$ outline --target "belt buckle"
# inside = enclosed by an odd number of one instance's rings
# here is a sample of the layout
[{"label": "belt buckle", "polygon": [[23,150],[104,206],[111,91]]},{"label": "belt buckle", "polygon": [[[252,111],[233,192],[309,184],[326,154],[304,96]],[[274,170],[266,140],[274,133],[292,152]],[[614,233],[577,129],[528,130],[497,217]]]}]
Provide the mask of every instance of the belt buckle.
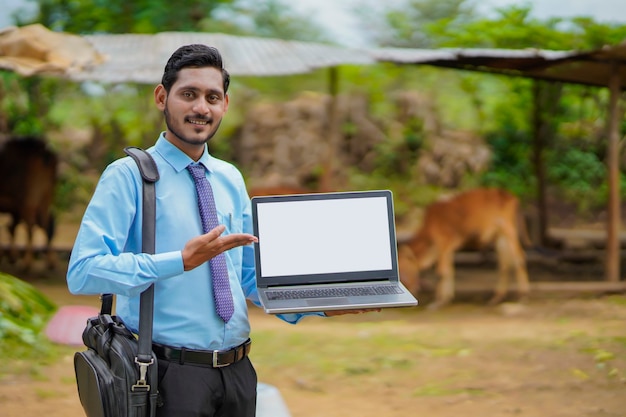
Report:
[{"label": "belt buckle", "polygon": [[220,352],[216,350],[214,350],[212,354],[212,365],[214,368],[218,368],[225,367],[231,364],[228,363],[222,364],[219,364],[219,356],[218,356]]}]

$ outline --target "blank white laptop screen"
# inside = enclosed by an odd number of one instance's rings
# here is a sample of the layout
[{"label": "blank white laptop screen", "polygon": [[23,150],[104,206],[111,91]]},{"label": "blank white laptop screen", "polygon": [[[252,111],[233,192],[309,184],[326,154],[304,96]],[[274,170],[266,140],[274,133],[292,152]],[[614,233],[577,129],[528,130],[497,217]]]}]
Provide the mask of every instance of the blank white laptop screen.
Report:
[{"label": "blank white laptop screen", "polygon": [[387,199],[383,197],[367,197],[365,198],[270,202],[258,205],[257,209],[260,265],[262,277],[272,277],[380,270],[392,270],[392,254],[390,246]]},{"label": "blank white laptop screen", "polygon": [[259,240],[255,245],[255,262],[259,299],[267,313],[277,313],[413,306],[417,305],[417,301],[399,281],[395,227],[392,195],[389,190],[362,191],[254,197],[252,201],[253,231]]}]

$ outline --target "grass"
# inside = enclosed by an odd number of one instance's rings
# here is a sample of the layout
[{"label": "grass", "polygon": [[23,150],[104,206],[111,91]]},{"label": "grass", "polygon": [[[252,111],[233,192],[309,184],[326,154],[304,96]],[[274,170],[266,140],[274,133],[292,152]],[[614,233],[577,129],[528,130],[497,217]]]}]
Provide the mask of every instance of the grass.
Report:
[{"label": "grass", "polygon": [[550,385],[560,390],[599,389],[621,390],[626,382],[626,337],[621,336],[619,318],[624,315],[622,297],[594,301],[582,308],[591,308],[585,312],[559,303],[541,313],[530,308],[520,317],[499,317],[488,314],[477,321],[473,313],[477,310],[469,306],[468,319],[464,321],[461,304],[435,314],[418,314],[387,321],[330,321],[310,326],[304,323],[296,326],[253,326],[253,341],[252,359],[261,381],[275,385],[289,395],[297,395],[290,390],[303,391],[318,399],[348,391],[357,398],[368,399],[384,390],[405,401],[442,398],[451,401],[470,401],[493,396],[506,397],[516,393],[541,393]]},{"label": "grass", "polygon": [[39,399],[56,398],[59,394],[56,390],[50,389],[36,389],[36,394]]},{"label": "grass", "polygon": [[[381,394],[387,395],[403,407],[416,402],[457,403],[539,395],[549,387],[555,392],[606,390],[613,392],[622,391],[626,383],[626,341],[622,325],[626,312],[620,298],[609,298],[604,302],[600,301],[530,305],[520,316],[511,317],[494,314],[497,310],[488,310],[481,306],[457,304],[439,312],[400,312],[326,319],[311,318],[296,326],[286,325],[263,316],[253,321],[253,344],[251,356],[261,382],[276,386],[288,399],[302,398],[313,403],[339,399],[365,405]],[[0,372],[25,371],[36,381],[45,381],[46,364],[61,360],[80,348],[51,345],[44,356],[31,355],[35,360],[25,361],[0,359]],[[75,385],[75,380],[69,376],[61,380],[50,379],[50,384]],[[35,393],[43,400],[53,388]],[[571,317],[563,322],[560,317]]]},{"label": "grass", "polygon": [[442,381],[444,382],[433,383],[425,385],[416,389],[413,393],[414,396],[421,397],[446,396],[452,395],[465,394],[472,396],[486,395],[487,393],[484,389],[476,388],[456,388],[447,385],[451,385],[455,383],[453,382]]},{"label": "grass", "polygon": [[613,295],[610,295],[606,297],[605,298],[606,301],[611,304],[619,306],[626,306],[626,295],[622,295],[617,294]]},{"label": "grass", "polygon": [[333,334],[332,339],[326,333],[306,332],[284,332],[276,330],[264,330],[252,332],[255,343],[252,355],[261,368],[269,371],[283,369],[297,366],[309,373],[317,375],[351,376],[369,374],[379,374],[388,371],[411,373],[416,370],[420,362],[428,359],[471,355],[471,349],[461,345],[441,345],[434,343],[424,343],[417,334],[399,335],[383,326],[370,326],[358,326],[342,334]]},{"label": "grass", "polygon": [[[35,380],[45,380],[45,368],[57,362],[62,358],[80,349],[80,348],[57,345],[46,340],[45,337],[41,337],[40,341],[37,347],[29,346],[17,346],[13,342],[4,348],[10,353],[3,357],[0,357],[0,380],[8,375],[23,374],[28,374]],[[10,346],[13,346],[13,351]]]},{"label": "grass", "polygon": [[21,372],[36,373],[37,368],[51,362],[57,358],[55,346],[49,342],[44,333],[45,326],[57,307],[51,300],[33,286],[18,278],[0,271],[0,377],[4,374],[15,372]]},{"label": "grass", "polygon": [[[253,330],[254,345],[251,356],[261,380],[280,385],[293,385],[308,391],[325,391],[340,387],[353,386],[367,395],[366,390],[382,386],[393,388],[407,383],[417,392],[423,389],[420,381],[425,367],[451,360],[472,360],[473,351],[464,343],[450,342],[447,336],[440,340],[432,340],[416,332],[399,333],[394,323],[365,323],[341,325],[339,331],[334,327],[328,332],[316,330],[311,331],[304,325],[290,327],[287,331],[276,329]],[[458,389],[454,387],[440,389],[447,392]],[[450,377],[453,382],[458,376],[453,372]]]}]

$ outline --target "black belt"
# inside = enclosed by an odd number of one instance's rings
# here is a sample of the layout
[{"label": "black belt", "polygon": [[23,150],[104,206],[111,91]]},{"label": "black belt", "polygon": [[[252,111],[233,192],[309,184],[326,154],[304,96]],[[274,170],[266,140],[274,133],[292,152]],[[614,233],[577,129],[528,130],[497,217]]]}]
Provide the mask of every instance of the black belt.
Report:
[{"label": "black belt", "polygon": [[251,346],[251,340],[249,339],[241,345],[229,350],[217,350],[213,351],[201,350],[196,350],[184,348],[175,348],[154,343],[152,347],[154,353],[159,359],[175,361],[181,364],[187,363],[191,364],[208,365],[215,368],[227,366],[243,359],[249,354]]}]

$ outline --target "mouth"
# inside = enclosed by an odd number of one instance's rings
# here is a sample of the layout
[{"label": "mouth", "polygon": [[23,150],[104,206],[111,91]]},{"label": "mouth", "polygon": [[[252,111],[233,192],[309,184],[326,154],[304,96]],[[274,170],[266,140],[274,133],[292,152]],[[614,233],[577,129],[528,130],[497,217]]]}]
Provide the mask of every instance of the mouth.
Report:
[{"label": "mouth", "polygon": [[199,126],[205,126],[210,124],[211,122],[211,120],[203,118],[193,117],[195,118],[189,118],[189,117],[185,119],[188,123]]}]

